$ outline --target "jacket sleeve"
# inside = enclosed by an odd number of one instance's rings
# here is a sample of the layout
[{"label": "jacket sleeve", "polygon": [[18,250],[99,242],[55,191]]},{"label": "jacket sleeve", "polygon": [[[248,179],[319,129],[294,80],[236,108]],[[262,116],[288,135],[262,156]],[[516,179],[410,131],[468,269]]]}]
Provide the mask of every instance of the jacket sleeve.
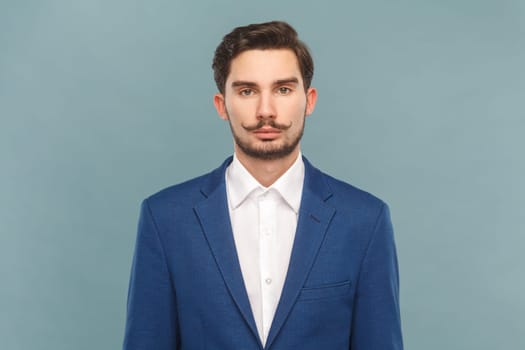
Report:
[{"label": "jacket sleeve", "polygon": [[357,286],[352,324],[351,339],[351,350],[403,350],[399,302],[399,279],[397,258],[392,226],[388,206],[383,204],[361,266]]},{"label": "jacket sleeve", "polygon": [[148,202],[145,200],[142,204],[135,249],[131,271],[128,294],[126,326],[123,346],[123,350],[174,350],[179,349],[178,336],[177,309],[175,299],[175,293],[169,273],[163,245]]}]

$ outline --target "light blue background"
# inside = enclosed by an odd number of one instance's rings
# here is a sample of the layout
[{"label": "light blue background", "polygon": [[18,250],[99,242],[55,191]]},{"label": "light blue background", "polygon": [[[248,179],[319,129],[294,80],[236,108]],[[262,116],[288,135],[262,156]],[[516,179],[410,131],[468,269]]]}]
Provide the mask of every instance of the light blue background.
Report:
[{"label": "light blue background", "polygon": [[172,1],[88,0],[3,1],[0,9],[0,348],[67,350],[118,349],[122,343],[127,289],[139,204],[144,197],[164,187],[215,168],[232,150],[228,126],[215,115],[211,98],[215,90],[210,63],[214,49],[223,35],[236,26],[274,19],[289,20],[312,49],[316,64],[314,83],[320,95],[316,111],[308,119],[302,152],[321,169],[377,195],[390,203],[395,227],[401,271],[402,315],[406,350],[525,349],[525,316],[525,185],[525,112],[525,2],[520,0],[360,1]]}]

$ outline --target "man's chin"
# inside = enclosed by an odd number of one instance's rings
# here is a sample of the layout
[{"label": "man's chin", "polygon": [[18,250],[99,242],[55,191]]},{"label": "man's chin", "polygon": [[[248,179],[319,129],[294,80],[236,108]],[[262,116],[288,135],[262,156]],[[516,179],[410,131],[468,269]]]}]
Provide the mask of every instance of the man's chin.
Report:
[{"label": "man's chin", "polygon": [[237,144],[238,149],[248,156],[252,158],[263,160],[276,160],[284,158],[288,156],[293,153],[297,146],[293,147],[286,145],[272,145],[273,141],[266,141],[262,147],[246,147],[246,145]]}]

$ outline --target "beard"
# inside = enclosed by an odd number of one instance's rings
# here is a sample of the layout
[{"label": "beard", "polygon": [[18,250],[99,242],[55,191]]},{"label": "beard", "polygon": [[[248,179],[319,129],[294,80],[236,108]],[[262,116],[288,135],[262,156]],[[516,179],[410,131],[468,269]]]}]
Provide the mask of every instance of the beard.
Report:
[{"label": "beard", "polygon": [[[230,120],[229,122],[230,128],[235,142],[241,151],[250,157],[262,160],[274,160],[281,159],[291,154],[298,146],[304,132],[305,123],[303,118],[303,123],[301,128],[297,134],[290,135],[291,139],[286,139],[282,141],[268,140],[256,145],[252,144],[248,141],[241,138],[235,131]],[[266,119],[259,121],[256,125],[250,126],[240,125],[247,131],[253,131],[265,126],[270,126],[273,128],[280,130],[285,131],[291,128],[292,122],[288,125],[280,124],[271,119]]]}]

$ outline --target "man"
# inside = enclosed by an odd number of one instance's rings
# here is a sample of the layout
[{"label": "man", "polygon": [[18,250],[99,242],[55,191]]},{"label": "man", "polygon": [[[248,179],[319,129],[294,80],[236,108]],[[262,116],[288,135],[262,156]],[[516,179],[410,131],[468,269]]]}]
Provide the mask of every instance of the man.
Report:
[{"label": "man", "polygon": [[124,349],[237,350],[262,349],[285,350],[385,350],[402,349],[402,342],[398,298],[398,270],[392,229],[387,205],[371,195],[322,173],[301,156],[300,143],[306,118],[314,109],[318,92],[310,85],[313,74],[313,62],[306,46],[298,40],[296,31],[285,22],[271,22],[236,28],[224,38],[214,54],[213,67],[219,92],[214,97],[214,104],[220,117],[228,122],[234,138],[234,156],[210,173],[159,192],[143,202],[131,275]]}]

